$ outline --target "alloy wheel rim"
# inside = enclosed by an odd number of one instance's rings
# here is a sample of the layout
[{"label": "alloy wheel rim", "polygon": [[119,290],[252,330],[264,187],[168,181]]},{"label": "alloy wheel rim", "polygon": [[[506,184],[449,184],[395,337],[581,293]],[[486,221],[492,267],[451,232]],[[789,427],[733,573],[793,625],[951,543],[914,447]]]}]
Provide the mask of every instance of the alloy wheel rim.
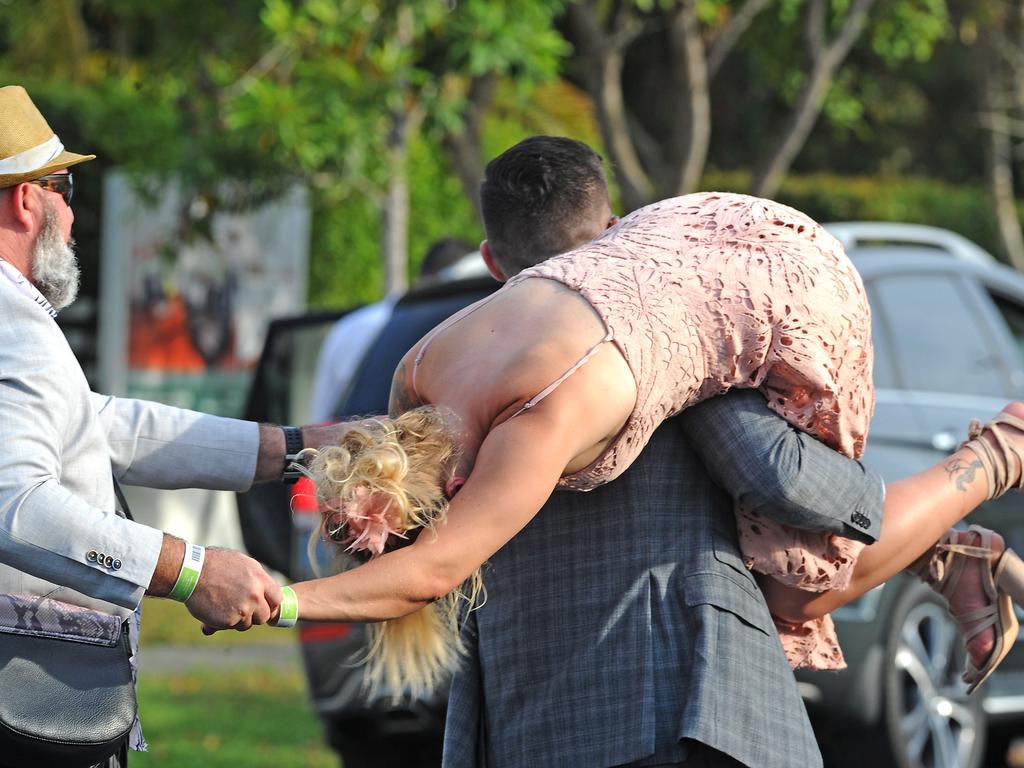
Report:
[{"label": "alloy wheel rim", "polygon": [[895,689],[895,711],[899,720],[899,736],[908,765],[914,768],[943,768],[968,764],[978,737],[978,718],[975,708],[968,704],[967,687],[960,679],[964,656],[958,629],[944,607],[932,602],[924,602],[913,607],[904,619],[894,660],[897,679]]}]

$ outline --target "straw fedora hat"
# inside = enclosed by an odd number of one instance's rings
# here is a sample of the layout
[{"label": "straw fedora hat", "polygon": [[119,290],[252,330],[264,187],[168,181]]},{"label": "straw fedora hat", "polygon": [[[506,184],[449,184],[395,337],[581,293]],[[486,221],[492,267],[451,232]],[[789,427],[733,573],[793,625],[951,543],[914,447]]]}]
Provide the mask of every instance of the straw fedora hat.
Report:
[{"label": "straw fedora hat", "polygon": [[63,145],[34,104],[22,86],[7,86],[0,88],[0,189],[43,176],[79,163],[95,159],[95,155],[82,155],[66,151]]}]

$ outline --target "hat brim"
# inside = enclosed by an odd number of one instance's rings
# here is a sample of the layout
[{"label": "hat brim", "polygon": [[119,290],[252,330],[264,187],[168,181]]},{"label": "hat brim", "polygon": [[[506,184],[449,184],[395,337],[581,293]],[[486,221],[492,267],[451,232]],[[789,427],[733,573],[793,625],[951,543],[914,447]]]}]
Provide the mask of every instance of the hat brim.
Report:
[{"label": "hat brim", "polygon": [[43,167],[26,172],[11,174],[0,174],[0,188],[7,188],[26,181],[30,181],[60,170],[88,161],[95,159],[95,155],[83,155],[66,151],[62,151],[55,159]]}]

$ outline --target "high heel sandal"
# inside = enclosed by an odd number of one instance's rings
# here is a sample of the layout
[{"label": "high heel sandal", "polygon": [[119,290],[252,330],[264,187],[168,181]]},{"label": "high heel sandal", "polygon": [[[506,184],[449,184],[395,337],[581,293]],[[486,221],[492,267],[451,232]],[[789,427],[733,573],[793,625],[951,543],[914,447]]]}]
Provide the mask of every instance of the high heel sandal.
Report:
[{"label": "high heel sandal", "polygon": [[[1024,489],[1024,445],[1020,445],[1008,436],[1007,430],[1016,430],[1024,435],[1024,419],[1004,411],[996,415],[991,421],[983,425],[977,420],[972,420],[968,432],[968,440],[959,447],[971,449],[975,453],[986,472],[989,485],[989,500],[999,497],[1012,488]],[[981,436],[987,432],[993,444]],[[1017,460],[1017,465],[1013,467],[1013,459]]]},{"label": "high heel sandal", "polygon": [[961,544],[959,531],[952,528],[932,550],[913,564],[910,569],[948,601],[957,590],[961,577],[970,558],[987,560],[990,566],[981,570],[981,586],[990,603],[982,608],[959,615],[949,612],[963,632],[965,644],[990,627],[995,628],[995,643],[986,661],[979,669],[968,658],[963,678],[969,686],[968,694],[973,693],[993,672],[1013,648],[1019,629],[1019,625],[1013,607],[1014,602],[1024,605],[1024,561],[1007,547],[995,557],[991,546],[993,531],[972,524],[968,531],[981,537],[977,545]]}]

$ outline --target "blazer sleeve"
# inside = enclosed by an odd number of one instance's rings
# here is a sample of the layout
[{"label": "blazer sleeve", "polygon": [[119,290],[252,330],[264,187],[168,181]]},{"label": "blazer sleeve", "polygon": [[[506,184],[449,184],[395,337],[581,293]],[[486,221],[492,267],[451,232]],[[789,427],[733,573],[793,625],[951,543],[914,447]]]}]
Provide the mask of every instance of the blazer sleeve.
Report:
[{"label": "blazer sleeve", "polygon": [[[113,509],[102,509],[68,483],[62,447],[89,439],[78,409],[89,409],[85,379],[77,365],[55,325],[44,314],[40,320],[33,311],[13,312],[8,304],[0,301],[5,316],[0,319],[0,480],[0,562],[28,575],[129,609],[138,605],[152,576],[162,546],[163,532],[120,517]],[[92,488],[95,499],[110,497],[110,464],[99,440],[96,461],[78,478],[79,486]],[[102,567],[87,558],[90,551],[109,553],[117,558],[118,569]],[[71,393],[80,383],[79,396]]]},{"label": "blazer sleeve", "polygon": [[880,534],[884,496],[884,482],[878,474],[867,469],[859,462],[842,455],[795,428],[768,408],[763,396],[755,390],[734,390],[686,409],[677,417],[681,427],[713,478],[736,502],[770,519],[800,529],[832,533],[868,543],[874,542]]},{"label": "blazer sleeve", "polygon": [[211,415],[146,401],[108,396],[92,393],[93,406],[107,438],[114,475],[124,484],[163,489],[195,488],[237,491],[247,491],[254,480],[259,444],[259,429],[256,423]]}]

